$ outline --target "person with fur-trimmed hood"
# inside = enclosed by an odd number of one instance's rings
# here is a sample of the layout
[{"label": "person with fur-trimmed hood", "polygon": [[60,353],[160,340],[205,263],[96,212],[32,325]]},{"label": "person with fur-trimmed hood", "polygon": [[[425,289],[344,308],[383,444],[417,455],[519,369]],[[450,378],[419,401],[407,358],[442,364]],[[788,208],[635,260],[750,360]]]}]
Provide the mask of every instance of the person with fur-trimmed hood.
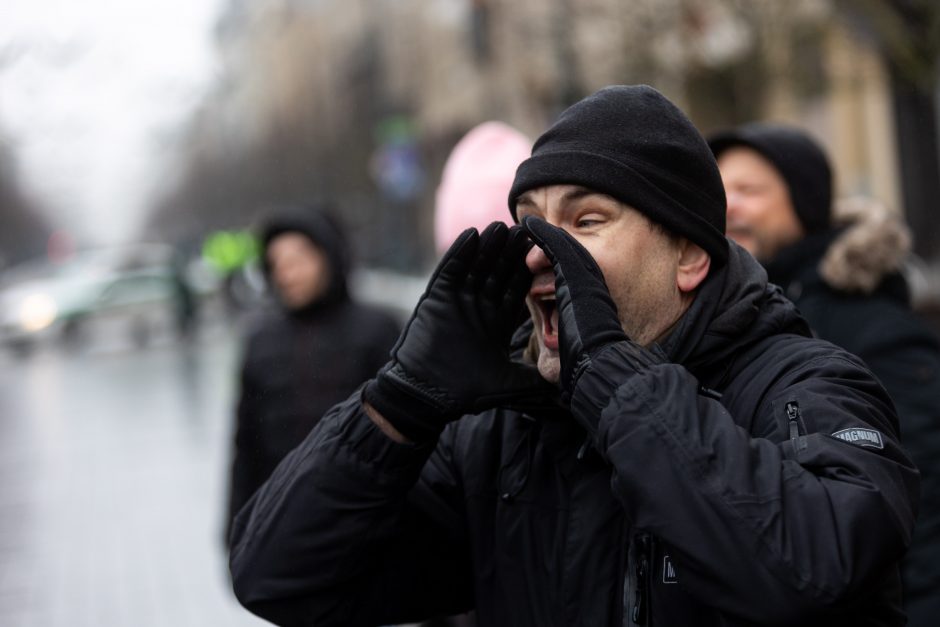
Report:
[{"label": "person with fur-trimmed hood", "polygon": [[324,205],[278,207],[265,216],[259,228],[264,273],[276,302],[251,323],[241,373],[230,487],[228,525],[258,487],[262,485],[283,457],[304,438],[327,410],[372,376],[386,360],[400,329],[393,315],[381,309],[352,301],[346,282],[350,266],[350,251],[340,224]]},{"label": "person with fur-trimmed hood", "polygon": [[940,613],[940,383],[940,340],[911,310],[907,285],[900,271],[910,246],[910,234],[900,218],[873,200],[859,197],[844,199],[831,208],[832,178],[829,162],[821,147],[802,131],[782,124],[754,123],[710,136],[709,144],[717,158],[727,195],[727,234],[754,255],[767,269],[769,280],[781,286],[808,321],[815,334],[861,357],[887,389],[898,410],[903,441],[922,473],[920,514],[911,546],[902,567],[909,624],[916,627],[934,625]]}]

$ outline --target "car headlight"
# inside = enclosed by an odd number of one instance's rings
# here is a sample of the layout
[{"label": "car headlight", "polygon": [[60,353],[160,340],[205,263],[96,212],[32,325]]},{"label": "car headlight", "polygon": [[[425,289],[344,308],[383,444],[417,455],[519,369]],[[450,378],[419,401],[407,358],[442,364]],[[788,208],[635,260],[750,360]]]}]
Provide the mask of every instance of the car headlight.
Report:
[{"label": "car headlight", "polygon": [[32,332],[38,332],[49,326],[55,321],[58,311],[55,301],[48,294],[31,294],[24,299],[20,307],[20,314],[19,321],[21,326],[25,331]]}]

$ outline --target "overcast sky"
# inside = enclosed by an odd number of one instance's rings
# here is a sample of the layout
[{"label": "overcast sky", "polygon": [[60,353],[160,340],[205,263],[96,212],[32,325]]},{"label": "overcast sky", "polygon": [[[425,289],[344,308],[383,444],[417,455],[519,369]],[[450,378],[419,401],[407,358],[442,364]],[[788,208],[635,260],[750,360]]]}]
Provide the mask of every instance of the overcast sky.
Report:
[{"label": "overcast sky", "polygon": [[158,177],[172,143],[166,140],[175,133],[211,82],[215,69],[212,29],[222,0],[5,0],[0,5],[0,141],[12,148],[28,188],[48,206],[57,226],[73,231],[80,241],[99,243],[129,240],[143,221],[149,195],[159,183]]}]

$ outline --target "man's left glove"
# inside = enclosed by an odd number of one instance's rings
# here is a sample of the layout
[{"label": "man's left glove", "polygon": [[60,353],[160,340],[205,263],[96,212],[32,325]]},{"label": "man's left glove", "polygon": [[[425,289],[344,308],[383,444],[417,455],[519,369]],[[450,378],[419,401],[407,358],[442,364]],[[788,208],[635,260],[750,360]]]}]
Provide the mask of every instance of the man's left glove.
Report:
[{"label": "man's left glove", "polygon": [[544,394],[547,384],[534,366],[511,360],[509,348],[513,332],[524,317],[524,299],[533,278],[525,265],[525,256],[531,244],[521,228],[493,222],[481,235],[474,228],[464,231],[445,254],[431,278],[425,292],[391,353],[392,359],[364,389],[364,399],[401,433],[414,442],[429,441],[436,437],[447,423],[467,413],[475,413],[504,404],[512,404]]},{"label": "man's left glove", "polygon": [[[663,360],[632,341],[623,330],[616,305],[612,300],[601,270],[589,252],[563,229],[551,225],[540,218],[530,216],[523,219],[522,224],[531,237],[551,261],[555,275],[556,297],[559,319],[559,352],[561,369],[560,380],[563,402],[570,403],[582,377],[602,355],[619,363],[625,363],[636,373]],[[594,428],[600,415],[576,416]]]}]

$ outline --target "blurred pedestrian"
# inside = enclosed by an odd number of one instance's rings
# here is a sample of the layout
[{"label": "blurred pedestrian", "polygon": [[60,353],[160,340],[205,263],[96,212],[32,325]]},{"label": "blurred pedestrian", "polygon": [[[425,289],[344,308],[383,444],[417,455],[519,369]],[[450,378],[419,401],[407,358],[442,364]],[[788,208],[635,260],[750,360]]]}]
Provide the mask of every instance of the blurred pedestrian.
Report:
[{"label": "blurred pedestrian", "polygon": [[228,524],[286,454],[295,447],[330,408],[371,377],[386,362],[399,330],[398,322],[386,311],[353,302],[346,287],[351,255],[339,222],[323,207],[301,206],[279,209],[265,219],[260,228],[264,272],[277,303],[251,323],[241,370],[241,388],[238,402],[230,490]]},{"label": "blurred pedestrian", "polygon": [[176,313],[176,325],[179,336],[184,339],[191,339],[194,333],[198,315],[198,300],[186,272],[185,262],[180,252],[175,252],[171,262],[171,277],[174,294],[174,302]]},{"label": "blurred pedestrian", "polygon": [[230,564],[236,596],[253,612],[282,625],[374,625],[476,609],[480,625],[900,625],[898,562],[911,533],[917,473],[897,442],[897,420],[886,393],[855,356],[810,336],[807,325],[750,255],[726,239],[724,191],[716,163],[705,141],[684,114],[661,94],[648,86],[612,86],[571,105],[535,143],[531,156],[517,168],[508,207],[521,226],[465,230],[445,253],[385,367],[363,389],[336,406],[276,471],[235,520]]},{"label": "blurred pedestrian", "polygon": [[770,281],[780,285],[805,316],[816,335],[861,357],[883,384],[894,401],[900,420],[903,445],[909,450],[922,475],[920,509],[912,544],[901,567],[910,626],[936,625],[940,613],[940,340],[909,307],[908,287],[900,271],[910,245],[910,235],[901,220],[872,199],[850,199],[837,204],[838,211],[832,212],[832,176],[828,159],[822,148],[802,130],[783,125],[754,123],[714,135],[709,139],[724,181],[728,206],[728,235],[752,253],[766,268]]}]

